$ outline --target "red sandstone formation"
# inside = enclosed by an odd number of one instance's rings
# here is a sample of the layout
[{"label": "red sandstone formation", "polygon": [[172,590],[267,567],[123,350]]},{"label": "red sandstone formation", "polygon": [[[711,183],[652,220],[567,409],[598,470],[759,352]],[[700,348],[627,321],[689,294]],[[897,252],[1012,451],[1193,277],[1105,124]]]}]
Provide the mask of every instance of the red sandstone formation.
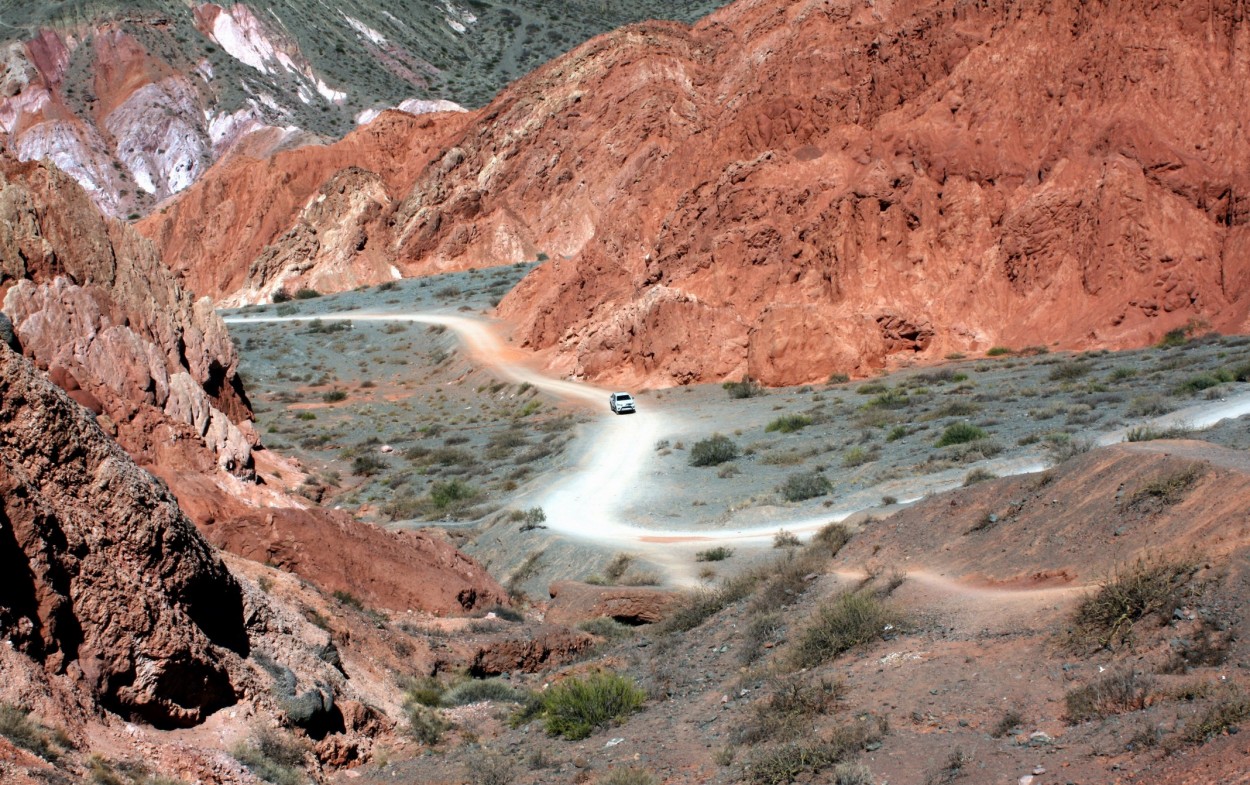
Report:
[{"label": "red sandstone formation", "polygon": [[123,446],[141,462],[211,471],[215,465],[244,477],[251,476],[253,433],[249,406],[237,376],[237,357],[223,324],[207,300],[195,302],[157,258],[150,244],[127,226],[103,217],[77,184],[54,168],[0,156],[0,270],[3,276],[4,308],[25,354],[77,400],[103,416]]},{"label": "red sandstone formation", "polygon": [[[306,166],[306,152],[213,174],[198,192],[145,227],[176,266],[194,240],[239,223],[224,245],[242,247],[215,268],[193,261],[187,283],[203,295],[253,298],[266,294],[265,270],[284,265],[311,281],[327,256],[326,286],[353,281],[336,271],[355,264],[373,270],[389,258],[402,273],[530,260],[542,252],[551,258],[500,306],[522,345],[544,352],[558,371],[591,379],[658,385],[750,376],[778,385],[1000,346],[1055,344],[1065,348],[1140,346],[1175,328],[1245,330],[1250,259],[1243,192],[1247,191],[1247,24],[1232,0],[1193,4],[921,1],[870,4],[742,0],[693,26],[646,23],[597,38],[521,80],[485,110],[447,122],[450,139],[432,139],[414,155],[380,148],[326,167]],[[233,200],[293,179],[310,180],[273,206],[238,222]],[[376,171],[395,166],[394,154],[424,166],[410,191],[345,167]],[[312,207],[321,190],[332,209]]]},{"label": "red sandstone formation", "polygon": [[0,630],[15,649],[42,665],[48,677],[66,675],[107,708],[165,726],[194,724],[216,708],[235,702],[236,694],[225,661],[230,652],[247,654],[241,588],[161,484],[139,469],[101,430],[88,411],[78,406],[7,347],[0,346],[0,592]]},{"label": "red sandstone formation", "polygon": [[167,264],[199,295],[232,302],[268,302],[277,290],[292,292],[305,286],[322,291],[339,291],[393,279],[402,272],[419,272],[410,266],[400,270],[387,242],[389,215],[397,198],[408,192],[416,176],[462,128],[464,113],[451,113],[417,116],[391,111],[331,146],[309,145],[261,159],[240,156],[214,168],[178,200],[138,224],[138,229],[154,240]]},{"label": "red sandstone formation", "polygon": [[574,581],[556,581],[548,588],[551,600],[545,617],[547,621],[557,624],[572,625],[606,616],[622,623],[632,625],[652,624],[662,620],[671,609],[678,598],[674,592],[648,587],[599,586]]}]

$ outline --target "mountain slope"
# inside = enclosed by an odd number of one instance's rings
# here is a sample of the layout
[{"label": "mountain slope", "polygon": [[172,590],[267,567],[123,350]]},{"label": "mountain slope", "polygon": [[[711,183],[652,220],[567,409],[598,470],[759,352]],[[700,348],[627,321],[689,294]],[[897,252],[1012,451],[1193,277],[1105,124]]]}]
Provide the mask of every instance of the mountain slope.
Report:
[{"label": "mountain slope", "polygon": [[[775,384],[799,383],[1001,345],[1057,344],[1068,348],[1141,346],[1174,329],[1245,330],[1250,262],[1245,208],[1248,100],[1236,87],[1248,76],[1247,25],[1232,2],[1216,2],[1196,16],[1185,3],[977,3],[931,0],[864,7],[852,3],[740,1],[693,26],[648,22],[595,39],[526,77],[477,114],[459,117],[441,156],[431,149],[410,191],[387,190],[360,241],[406,274],[551,257],[499,307],[523,345],[545,353],[552,367],[576,377],[652,386],[750,376]],[[316,278],[317,256],[298,250],[311,234],[343,235],[357,222],[354,212],[329,210],[312,217],[303,205],[281,214],[266,210],[265,260],[284,259],[290,287]],[[202,195],[151,219],[144,232],[163,239],[197,225],[211,200]],[[254,275],[243,288],[209,287],[201,292],[242,302],[266,298],[284,284]],[[178,243],[162,239],[163,255],[173,264],[214,270],[213,255],[169,253]],[[237,282],[242,258],[217,273]],[[360,167],[394,167],[384,155]],[[283,171],[301,171],[294,153]],[[334,256],[350,267],[352,250]]]},{"label": "mountain slope", "polygon": [[333,5],[282,0],[265,6],[160,0],[80,1],[54,4],[0,3],[0,58],[5,63],[0,84],[0,141],[24,160],[49,158],[87,188],[102,207],[115,216],[142,214],[196,180],[212,163],[238,151],[260,154],[345,134],[358,119],[373,118],[382,108],[400,105],[415,112],[486,103],[508,82],[592,35],[638,19],[666,15],[691,20],[720,4],[712,0],[686,0],[675,4],[644,0],[610,4],[576,0],[545,4],[534,0],[475,0],[467,4],[430,0],[415,5],[388,0],[347,0]]}]

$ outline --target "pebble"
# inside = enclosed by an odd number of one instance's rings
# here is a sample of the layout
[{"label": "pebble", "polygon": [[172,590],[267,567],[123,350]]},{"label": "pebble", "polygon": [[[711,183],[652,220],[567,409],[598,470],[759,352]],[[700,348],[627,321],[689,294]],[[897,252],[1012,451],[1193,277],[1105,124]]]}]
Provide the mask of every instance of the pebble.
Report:
[{"label": "pebble", "polygon": [[1046,769],[1042,766],[1038,765],[1032,770],[1032,774],[1039,776],[1045,773]]}]

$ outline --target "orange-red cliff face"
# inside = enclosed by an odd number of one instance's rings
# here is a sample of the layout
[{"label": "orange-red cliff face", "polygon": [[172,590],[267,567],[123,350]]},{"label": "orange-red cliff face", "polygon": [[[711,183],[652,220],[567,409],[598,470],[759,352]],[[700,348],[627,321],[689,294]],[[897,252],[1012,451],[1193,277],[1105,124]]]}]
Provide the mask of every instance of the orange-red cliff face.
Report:
[{"label": "orange-red cliff face", "polygon": [[[1250,30],[1237,2],[1022,3],[921,0],[879,3],[742,0],[693,27],[649,23],[598,38],[522,80],[486,109],[443,126],[415,153],[378,147],[351,163],[366,171],[395,166],[392,154],[423,165],[411,185],[330,166],[322,175],[303,167],[302,151],[207,183],[145,228],[178,267],[180,233],[195,236],[249,184],[310,177],[313,181],[233,238],[250,237],[260,220],[264,253],[242,252],[218,268],[204,256],[187,279],[195,290],[216,296],[235,292],[246,262],[254,279],[278,259],[307,281],[316,276],[320,238],[331,238],[333,265],[379,253],[403,272],[510,262],[545,253],[551,258],[500,305],[522,344],[547,353],[554,368],[576,376],[659,385],[750,375],[776,385],[816,380],[835,372],[866,373],[892,362],[1004,345],[1125,346],[1149,342],[1168,329],[1195,323],[1222,330],[1246,330],[1250,246],[1246,225],[1248,99],[1240,88],[1250,74]],[[317,210],[317,189],[343,207]]]}]

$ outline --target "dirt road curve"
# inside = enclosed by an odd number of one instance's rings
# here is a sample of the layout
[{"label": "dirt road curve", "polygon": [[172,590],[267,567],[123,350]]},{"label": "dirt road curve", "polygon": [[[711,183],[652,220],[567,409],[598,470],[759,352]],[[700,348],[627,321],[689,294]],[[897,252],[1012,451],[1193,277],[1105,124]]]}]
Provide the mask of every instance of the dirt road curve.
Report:
[{"label": "dirt road curve", "polygon": [[[275,317],[227,317],[227,324],[310,320],[399,321],[443,325],[455,331],[475,361],[512,381],[527,382],[564,401],[589,407],[601,416],[574,454],[582,457],[574,467],[556,476],[550,484],[527,493],[521,504],[544,508],[547,528],[565,535],[640,552],[669,570],[671,580],[679,583],[694,582],[689,551],[712,543],[767,544],[781,528],[803,538],[822,526],[878,506],[883,495],[890,494],[905,504],[961,485],[967,469],[898,481],[857,492],[822,511],[743,528],[660,529],[630,523],[627,512],[657,439],[675,430],[672,422],[681,416],[671,410],[642,407],[636,415],[616,416],[607,408],[608,389],[548,377],[526,364],[525,354],[505,344],[486,320],[447,314],[346,312],[330,315]],[[1162,428],[1183,425],[1198,429],[1250,413],[1249,393],[1180,410],[1139,424]],[[1045,470],[1047,464],[1041,453],[987,461],[982,466],[1001,477]],[[1093,436],[1098,445],[1123,442],[1127,428]]]}]

